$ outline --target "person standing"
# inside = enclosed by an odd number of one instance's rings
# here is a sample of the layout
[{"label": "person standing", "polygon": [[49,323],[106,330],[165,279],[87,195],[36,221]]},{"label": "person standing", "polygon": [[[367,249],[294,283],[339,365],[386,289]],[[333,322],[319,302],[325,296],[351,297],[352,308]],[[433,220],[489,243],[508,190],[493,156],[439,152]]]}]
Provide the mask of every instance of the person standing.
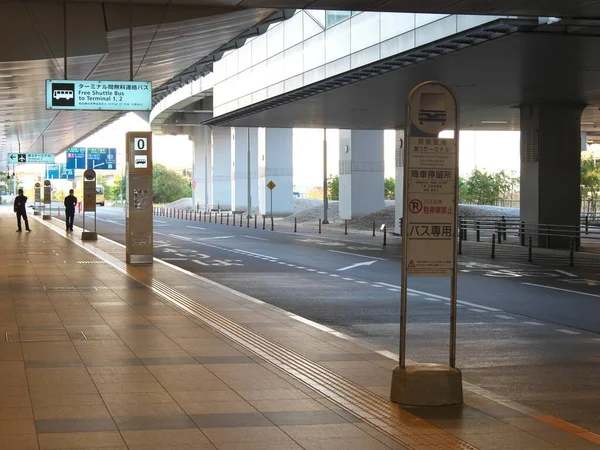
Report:
[{"label": "person standing", "polygon": [[26,211],[26,207],[27,197],[23,193],[23,189],[19,189],[18,192],[19,195],[15,198],[14,203],[14,211],[16,214],[18,227],[17,232],[22,232],[21,223],[21,218],[23,218],[27,232],[30,232],[31,230],[29,227],[28,219]]},{"label": "person standing", "polygon": [[75,211],[75,207],[77,204],[77,199],[74,195],[74,190],[70,188],[69,194],[64,200],[65,211],[66,219],[66,231],[73,231],[73,226]]}]

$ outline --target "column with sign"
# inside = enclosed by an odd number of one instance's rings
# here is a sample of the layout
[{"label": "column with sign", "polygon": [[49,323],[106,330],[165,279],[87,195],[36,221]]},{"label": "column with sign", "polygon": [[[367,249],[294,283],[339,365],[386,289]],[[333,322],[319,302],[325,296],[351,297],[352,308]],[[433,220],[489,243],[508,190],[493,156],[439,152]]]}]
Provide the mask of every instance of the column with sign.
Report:
[{"label": "column with sign", "polygon": [[37,182],[36,182],[34,186],[34,215],[40,215],[41,213],[40,209],[41,197],[41,183]]},{"label": "column with sign", "polygon": [[127,153],[126,170],[127,183],[126,202],[126,262],[134,264],[151,264],[153,260],[153,219],[152,212],[153,200],[152,177],[152,132],[127,132],[126,137],[126,149]]},{"label": "column with sign", "polygon": [[44,186],[44,190],[43,201],[44,203],[42,216],[43,220],[51,220],[51,191],[52,189],[50,180],[46,179],[43,184]]},{"label": "column with sign", "polygon": [[96,172],[91,169],[84,170],[83,179],[83,223],[82,240],[97,240],[96,221]]},{"label": "column with sign", "polygon": [[[458,150],[459,112],[457,99],[448,87],[438,82],[425,82],[414,88],[409,95],[406,110],[406,138],[404,148],[404,174],[402,248],[402,266],[399,365],[393,371],[391,397],[392,401],[408,405],[431,406],[462,404],[462,374],[455,366],[456,355],[457,259],[456,237],[458,198]],[[447,277],[450,282],[450,329],[449,364],[413,364],[406,367],[407,296],[408,282],[410,276],[429,277]]]}]

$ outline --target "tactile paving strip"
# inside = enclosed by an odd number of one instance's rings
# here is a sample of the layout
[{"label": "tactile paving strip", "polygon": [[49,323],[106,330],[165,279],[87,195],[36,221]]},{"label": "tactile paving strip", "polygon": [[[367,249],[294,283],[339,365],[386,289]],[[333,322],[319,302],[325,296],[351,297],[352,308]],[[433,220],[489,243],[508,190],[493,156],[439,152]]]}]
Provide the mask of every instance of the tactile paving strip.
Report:
[{"label": "tactile paving strip", "polygon": [[399,443],[410,449],[429,449],[434,450],[469,449],[476,450],[476,448],[417,417],[403,410],[397,405],[383,398],[295,352],[218,313],[203,305],[199,304],[175,289],[134,267],[130,266],[97,248],[83,244],[82,246],[127,276],[151,289],[155,293],[241,346],[251,351],[284,372],[294,377],[354,415],[383,432]]}]

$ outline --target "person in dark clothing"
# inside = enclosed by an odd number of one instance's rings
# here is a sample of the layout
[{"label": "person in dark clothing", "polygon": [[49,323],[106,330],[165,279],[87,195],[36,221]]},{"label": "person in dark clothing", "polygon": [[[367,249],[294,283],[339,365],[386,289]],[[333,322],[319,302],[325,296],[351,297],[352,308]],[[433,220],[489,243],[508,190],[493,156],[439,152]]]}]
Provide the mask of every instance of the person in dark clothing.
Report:
[{"label": "person in dark clothing", "polygon": [[66,231],[73,231],[73,226],[75,211],[75,207],[77,203],[77,198],[73,195],[74,191],[73,189],[69,189],[69,194],[64,200],[65,211],[66,219]]},{"label": "person in dark clothing", "polygon": [[30,232],[31,230],[29,227],[28,219],[26,211],[26,207],[27,197],[23,195],[23,190],[19,188],[18,193],[19,195],[15,198],[14,203],[14,211],[16,214],[18,227],[17,232],[22,232],[21,223],[21,219],[22,217],[25,223],[26,231]]}]

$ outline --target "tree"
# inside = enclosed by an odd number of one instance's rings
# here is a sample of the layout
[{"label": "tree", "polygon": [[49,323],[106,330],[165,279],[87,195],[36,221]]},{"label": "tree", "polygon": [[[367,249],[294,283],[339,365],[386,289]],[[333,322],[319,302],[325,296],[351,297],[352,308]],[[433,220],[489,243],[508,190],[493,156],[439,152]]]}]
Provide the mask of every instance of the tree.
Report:
[{"label": "tree", "polygon": [[153,201],[156,203],[169,203],[182,198],[188,198],[192,196],[192,191],[189,182],[186,178],[172,170],[171,170],[160,164],[153,164]]},{"label": "tree", "polygon": [[581,198],[586,208],[587,212],[595,212],[598,195],[600,191],[600,161],[594,159],[592,155],[588,156],[590,157],[582,158],[581,165],[581,175],[580,179],[581,189]]},{"label": "tree", "polygon": [[339,175],[330,175],[327,182],[328,188],[328,197],[329,199],[338,200],[339,198]]},{"label": "tree", "polygon": [[388,200],[392,200],[395,199],[395,179],[394,177],[384,178],[384,198]]},{"label": "tree", "polygon": [[323,191],[322,187],[317,186],[307,192],[307,198],[312,199],[323,199]]},{"label": "tree", "polygon": [[508,174],[504,171],[496,173],[490,173],[475,169],[467,179],[459,179],[459,190],[462,201],[484,205],[494,205],[501,198],[505,198],[516,189],[519,182],[519,178]]}]

